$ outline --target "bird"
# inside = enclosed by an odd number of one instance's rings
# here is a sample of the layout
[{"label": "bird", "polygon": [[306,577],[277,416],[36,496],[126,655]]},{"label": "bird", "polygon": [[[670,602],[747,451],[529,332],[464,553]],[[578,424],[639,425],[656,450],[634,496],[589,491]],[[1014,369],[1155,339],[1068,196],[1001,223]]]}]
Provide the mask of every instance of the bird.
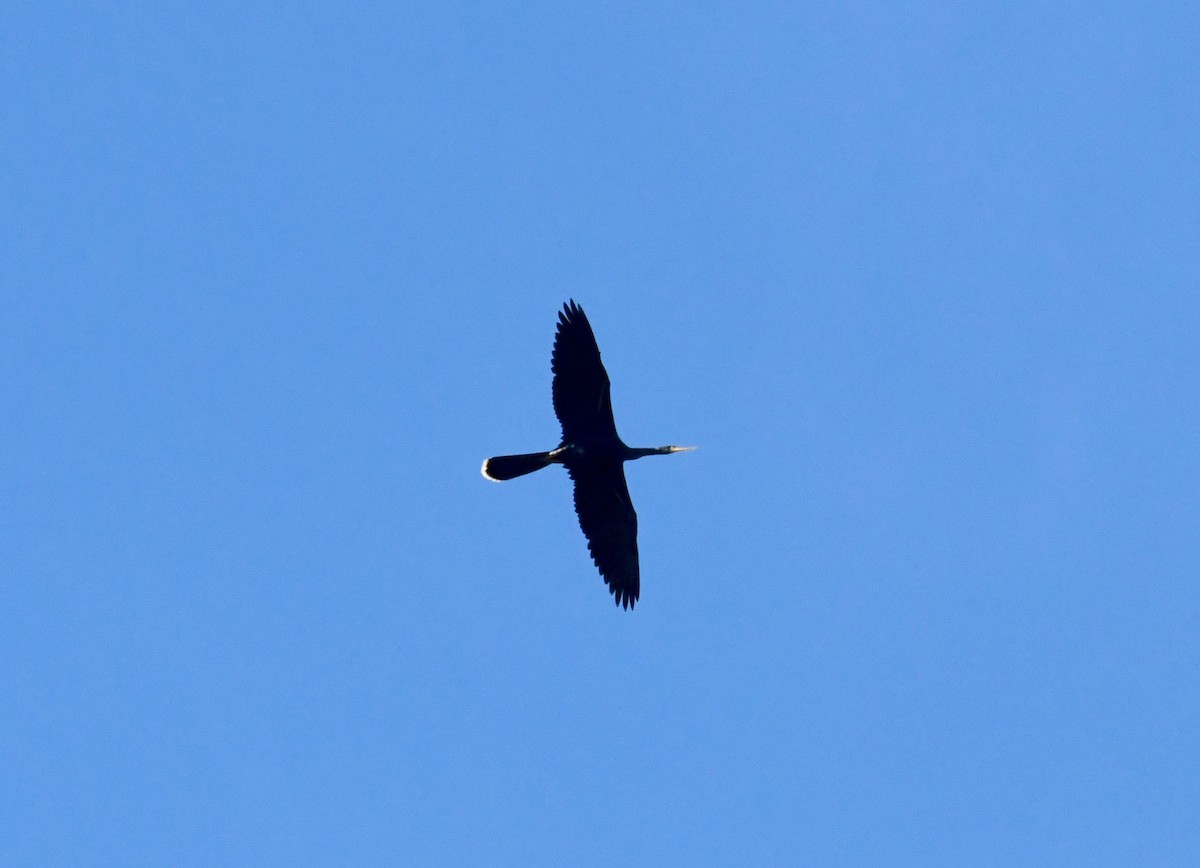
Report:
[{"label": "bird", "polygon": [[561,443],[552,451],[491,457],[482,462],[482,475],[493,482],[507,481],[558,463],[565,467],[573,483],[575,510],[591,556],[616,604],[629,611],[640,598],[640,573],[637,543],[637,516],[626,484],[623,463],[645,457],[694,450],[693,446],[628,447],[617,434],[611,402],[611,386],[593,331],[584,310],[571,298],[559,312],[552,357],[552,403],[561,427]]}]

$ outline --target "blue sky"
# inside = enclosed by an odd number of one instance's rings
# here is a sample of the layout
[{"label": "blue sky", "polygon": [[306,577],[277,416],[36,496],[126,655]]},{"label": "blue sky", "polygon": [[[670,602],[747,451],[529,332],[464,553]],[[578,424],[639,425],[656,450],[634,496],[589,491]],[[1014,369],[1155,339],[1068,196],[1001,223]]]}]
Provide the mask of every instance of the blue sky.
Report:
[{"label": "blue sky", "polygon": [[[16,865],[1187,865],[1200,849],[1200,404],[1200,62],[1200,13],[1192,3],[518,4],[58,4],[15,1],[0,10],[0,397],[0,574],[0,861]],[[478,474],[484,456],[556,446],[548,364],[557,308],[571,296],[588,310],[612,380],[618,428],[631,445],[698,444],[700,450],[627,468],[640,523],[643,598],[634,613],[617,611],[588,558],[560,469],[493,486]]]}]

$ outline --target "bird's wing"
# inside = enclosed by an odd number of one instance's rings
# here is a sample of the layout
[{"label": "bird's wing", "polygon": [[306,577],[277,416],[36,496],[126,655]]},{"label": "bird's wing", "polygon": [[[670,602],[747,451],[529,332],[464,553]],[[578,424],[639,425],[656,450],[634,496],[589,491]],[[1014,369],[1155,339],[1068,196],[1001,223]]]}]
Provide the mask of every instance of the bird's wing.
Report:
[{"label": "bird's wing", "polygon": [[638,601],[640,593],[640,575],[637,545],[637,516],[632,504],[621,464],[615,463],[610,465],[566,468],[574,481],[574,502],[581,528],[588,541],[588,549],[617,604],[629,609]]},{"label": "bird's wing", "polygon": [[575,442],[605,435],[616,436],[610,393],[610,381],[602,363],[593,331],[582,309],[571,300],[560,313],[552,357],[553,384],[552,389],[554,411],[562,426],[563,442]]}]

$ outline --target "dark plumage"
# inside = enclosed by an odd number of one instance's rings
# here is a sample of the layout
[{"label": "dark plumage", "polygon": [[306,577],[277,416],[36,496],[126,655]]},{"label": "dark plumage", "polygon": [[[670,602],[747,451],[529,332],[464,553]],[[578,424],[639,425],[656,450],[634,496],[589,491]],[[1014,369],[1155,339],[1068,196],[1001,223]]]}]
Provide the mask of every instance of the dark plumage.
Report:
[{"label": "dark plumage", "polygon": [[594,334],[583,310],[571,300],[560,313],[552,357],[554,409],[562,427],[562,443],[551,452],[492,457],[483,462],[482,475],[494,481],[508,480],[535,471],[555,462],[565,466],[574,484],[574,503],[580,526],[588,541],[588,549],[617,604],[627,608],[633,607],[641,595],[637,543],[637,518],[623,473],[623,462],[651,455],[686,451],[694,447],[667,446],[651,448],[629,448],[617,435],[611,403],[609,378],[603,366]]}]

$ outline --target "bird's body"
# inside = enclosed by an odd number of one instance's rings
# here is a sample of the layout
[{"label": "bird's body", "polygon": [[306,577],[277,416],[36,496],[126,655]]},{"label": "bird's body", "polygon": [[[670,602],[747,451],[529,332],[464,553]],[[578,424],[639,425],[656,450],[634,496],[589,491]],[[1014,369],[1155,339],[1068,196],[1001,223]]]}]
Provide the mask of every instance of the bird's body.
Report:
[{"label": "bird's body", "polygon": [[640,597],[640,573],[636,540],[637,520],[624,475],[623,462],[655,454],[668,454],[693,448],[673,446],[630,449],[617,434],[611,405],[610,382],[603,366],[593,332],[583,310],[571,300],[560,313],[552,359],[554,408],[563,430],[560,446],[549,452],[495,457],[484,460],[482,475],[496,482],[511,479],[556,463],[564,465],[573,481],[575,508],[591,554],[617,604],[630,609]]}]

